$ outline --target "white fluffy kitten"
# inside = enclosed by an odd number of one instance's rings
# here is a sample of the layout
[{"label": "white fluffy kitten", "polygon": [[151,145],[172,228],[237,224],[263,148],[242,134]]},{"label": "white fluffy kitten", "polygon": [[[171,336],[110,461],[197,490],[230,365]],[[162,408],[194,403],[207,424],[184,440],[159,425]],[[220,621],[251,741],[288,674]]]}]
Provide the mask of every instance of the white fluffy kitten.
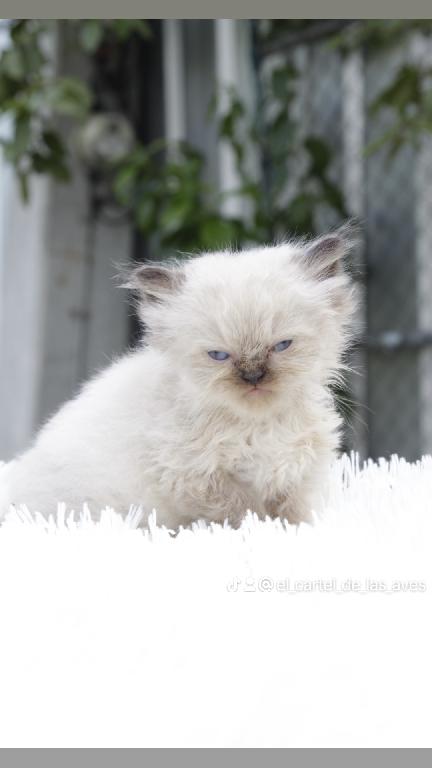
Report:
[{"label": "white fluffy kitten", "polygon": [[290,243],[236,253],[226,252],[204,255],[184,262],[140,265],[133,273],[129,286],[138,292],[140,316],[147,329],[145,345],[120,359],[93,379],[43,427],[31,449],[7,467],[8,502],[47,514],[54,511],[59,500],[78,511],[85,501],[95,513],[107,505],[125,513],[131,505],[141,505],[146,514],[156,508],[158,522],[174,528],[200,518],[237,525],[249,508],[261,516],[282,516],[292,522],[307,521],[325,486],[327,471],[338,447],[340,422],[328,386],[341,369],[355,303],[353,286],[341,263],[351,244],[348,228],[310,242]]}]

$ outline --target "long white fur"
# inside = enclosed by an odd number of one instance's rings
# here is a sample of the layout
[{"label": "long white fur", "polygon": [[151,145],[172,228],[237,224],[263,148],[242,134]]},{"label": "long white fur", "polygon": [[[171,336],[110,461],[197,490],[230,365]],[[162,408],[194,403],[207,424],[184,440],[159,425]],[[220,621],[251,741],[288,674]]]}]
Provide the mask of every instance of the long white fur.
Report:
[{"label": "long white fur", "polygon": [[11,513],[0,527],[0,747],[143,747],[352,747],[432,747],[430,716],[432,617],[432,456],[412,464],[396,457],[362,467],[345,456],[335,464],[331,476],[328,505],[314,525],[292,526],[278,520],[259,521],[249,515],[238,529],[199,522],[173,536],[150,521],[150,530],[136,528],[135,522],[104,510],[98,522],[85,515],[60,514],[48,521],[35,515]]},{"label": "long white fur", "polygon": [[[32,448],[7,467],[2,513],[12,505],[24,505],[45,515],[55,510],[58,501],[77,511],[85,501],[94,512],[108,505],[123,514],[133,505],[140,505],[147,516],[155,507],[160,523],[173,528],[200,518],[238,524],[249,508],[260,516],[282,516],[293,522],[308,519],[325,491],[328,468],[338,448],[340,422],[328,386],[342,369],[342,356],[348,342],[355,301],[351,282],[340,263],[351,244],[344,233],[310,243],[290,243],[236,253],[208,254],[171,266],[169,274],[157,266],[136,271],[132,283],[138,288],[140,314],[148,330],[143,344],[97,375],[43,427]],[[253,392],[239,377],[236,365],[254,366],[262,361],[268,366],[271,392]],[[208,350],[227,350],[232,357],[225,363],[216,362],[208,356]],[[294,340],[286,352],[274,353],[271,347],[285,338]]]}]

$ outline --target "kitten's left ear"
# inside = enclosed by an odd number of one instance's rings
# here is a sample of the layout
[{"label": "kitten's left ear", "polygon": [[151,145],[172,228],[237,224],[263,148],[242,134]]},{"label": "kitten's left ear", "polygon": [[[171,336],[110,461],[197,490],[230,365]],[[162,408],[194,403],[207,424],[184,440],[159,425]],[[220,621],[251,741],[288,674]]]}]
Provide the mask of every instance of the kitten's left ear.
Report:
[{"label": "kitten's left ear", "polygon": [[349,253],[356,243],[358,234],[358,230],[352,223],[348,223],[332,233],[320,237],[305,245],[305,254],[308,266],[317,278],[322,280],[337,276],[342,272],[342,262],[345,256]]}]

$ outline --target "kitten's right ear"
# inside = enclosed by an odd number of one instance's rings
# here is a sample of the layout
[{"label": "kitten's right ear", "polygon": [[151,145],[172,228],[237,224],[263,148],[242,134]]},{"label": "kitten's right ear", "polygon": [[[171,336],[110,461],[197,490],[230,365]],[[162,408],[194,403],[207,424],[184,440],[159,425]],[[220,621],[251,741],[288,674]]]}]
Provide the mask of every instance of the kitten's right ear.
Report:
[{"label": "kitten's right ear", "polygon": [[178,292],[184,280],[184,273],[182,268],[177,265],[170,265],[154,263],[148,263],[140,266],[132,271],[124,286],[136,292],[144,301],[162,303],[172,295]]}]

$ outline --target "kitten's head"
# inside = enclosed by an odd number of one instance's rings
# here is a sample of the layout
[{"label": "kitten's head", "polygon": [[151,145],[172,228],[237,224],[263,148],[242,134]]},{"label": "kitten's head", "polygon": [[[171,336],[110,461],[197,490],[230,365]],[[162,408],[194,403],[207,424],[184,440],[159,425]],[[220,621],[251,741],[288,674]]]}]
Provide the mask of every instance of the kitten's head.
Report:
[{"label": "kitten's head", "polygon": [[209,405],[229,407],[236,412],[261,413],[289,407],[314,385],[328,383],[340,368],[342,355],[349,339],[351,322],[356,303],[352,283],[342,263],[352,244],[352,232],[347,227],[309,242],[296,242],[244,251],[239,253],[225,252],[204,255],[187,261],[168,264],[146,264],[136,269],[129,284],[139,294],[139,314],[147,329],[150,343],[163,351],[179,378],[179,385],[186,385],[192,397],[203,399]]}]

